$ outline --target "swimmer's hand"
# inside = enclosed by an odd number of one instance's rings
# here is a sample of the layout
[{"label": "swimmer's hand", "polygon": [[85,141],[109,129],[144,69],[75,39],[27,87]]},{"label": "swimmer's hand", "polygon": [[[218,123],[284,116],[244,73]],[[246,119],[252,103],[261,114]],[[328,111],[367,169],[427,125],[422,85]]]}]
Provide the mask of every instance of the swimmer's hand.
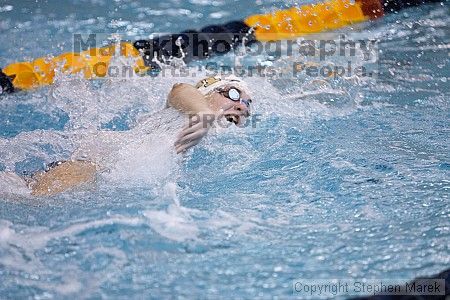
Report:
[{"label": "swimmer's hand", "polygon": [[201,140],[207,134],[213,123],[216,117],[213,113],[200,113],[189,116],[189,120],[187,125],[183,127],[181,131],[178,135],[175,144],[177,154],[181,153],[198,144]]},{"label": "swimmer's hand", "polygon": [[178,154],[185,151],[194,146],[198,144],[201,140],[208,132],[216,120],[217,120],[224,116],[224,111],[222,108],[218,113],[214,114],[212,111],[206,112],[202,112],[189,116],[189,120],[187,125],[183,127],[180,133],[178,134],[177,139],[174,145]]}]

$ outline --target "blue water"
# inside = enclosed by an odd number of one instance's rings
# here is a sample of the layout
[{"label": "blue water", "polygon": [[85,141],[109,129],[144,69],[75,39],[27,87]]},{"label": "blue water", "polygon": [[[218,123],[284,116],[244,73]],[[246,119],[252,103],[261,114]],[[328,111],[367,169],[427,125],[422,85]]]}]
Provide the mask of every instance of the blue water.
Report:
[{"label": "blue water", "polygon": [[[115,298],[284,299],[292,297],[293,279],[354,278],[411,278],[437,273],[450,266],[449,143],[449,55],[448,4],[409,9],[376,22],[341,31],[356,39],[376,38],[379,42],[378,78],[369,79],[353,78],[317,82],[305,77],[270,80],[259,78],[248,79],[254,91],[257,120],[253,127],[218,130],[182,157],[173,153],[169,140],[177,131],[170,130],[150,140],[132,130],[140,118],[163,108],[166,95],[172,84],[181,80],[175,77],[147,78],[122,82],[61,81],[54,87],[0,98],[0,170],[19,173],[40,168],[46,163],[71,157],[84,139],[106,129],[126,133],[127,146],[108,163],[113,171],[99,176],[97,184],[49,198],[34,198],[23,192],[1,191],[0,199],[0,298],[15,299]],[[137,38],[152,32],[176,31],[242,18],[250,14],[290,6],[294,2],[194,1],[132,2],[92,0],[88,1],[74,0],[61,5],[60,1],[17,2],[8,0],[0,2],[0,65],[71,50],[73,33],[118,33]],[[282,57],[275,61],[264,56],[248,59],[264,61],[278,67],[303,57]],[[123,140],[111,137],[109,141],[114,144]]]}]

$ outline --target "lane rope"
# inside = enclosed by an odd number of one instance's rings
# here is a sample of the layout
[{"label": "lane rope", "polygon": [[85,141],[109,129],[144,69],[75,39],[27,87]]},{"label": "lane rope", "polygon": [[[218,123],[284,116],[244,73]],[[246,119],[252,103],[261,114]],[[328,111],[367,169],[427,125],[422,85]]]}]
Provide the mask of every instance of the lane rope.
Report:
[{"label": "lane rope", "polygon": [[[144,74],[159,68],[154,59],[163,62],[174,57],[182,58],[186,63],[193,60],[204,59],[216,55],[225,54],[241,44],[248,44],[254,41],[272,41],[292,39],[311,34],[334,30],[354,24],[380,18],[386,14],[396,12],[404,8],[432,2],[441,2],[441,0],[327,0],[327,1],[279,10],[269,13],[252,15],[241,21],[234,21],[219,25],[211,25],[198,30],[187,30],[178,34],[159,36],[149,40],[138,40],[133,43],[123,42],[119,44],[98,48],[93,48],[77,53],[68,52],[55,57],[51,56],[38,58],[30,62],[21,62],[13,63],[0,70],[0,94],[11,93],[18,90],[27,90],[54,83],[56,68],[66,74],[75,74],[82,73],[85,79],[105,77],[112,58],[118,50],[121,56],[135,58],[134,72],[138,74]],[[215,49],[207,46],[215,40],[220,40],[230,47],[224,49]],[[196,40],[200,43],[207,42],[201,51],[191,43]]]}]

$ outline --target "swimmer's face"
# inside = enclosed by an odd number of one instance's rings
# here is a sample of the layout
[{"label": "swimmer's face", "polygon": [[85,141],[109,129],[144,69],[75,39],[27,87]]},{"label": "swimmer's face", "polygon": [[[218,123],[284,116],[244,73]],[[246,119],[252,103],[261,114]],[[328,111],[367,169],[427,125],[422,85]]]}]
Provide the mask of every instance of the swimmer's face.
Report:
[{"label": "swimmer's face", "polygon": [[[208,96],[210,108],[215,112],[220,112],[218,111],[223,110],[224,115],[227,120],[237,125],[244,123],[246,117],[250,116],[250,112],[249,105],[251,101],[249,95],[243,91],[238,88],[231,86],[227,86],[217,91],[215,91]],[[228,97],[228,93],[230,89],[236,89],[240,95],[240,99],[245,101],[234,101]]]}]

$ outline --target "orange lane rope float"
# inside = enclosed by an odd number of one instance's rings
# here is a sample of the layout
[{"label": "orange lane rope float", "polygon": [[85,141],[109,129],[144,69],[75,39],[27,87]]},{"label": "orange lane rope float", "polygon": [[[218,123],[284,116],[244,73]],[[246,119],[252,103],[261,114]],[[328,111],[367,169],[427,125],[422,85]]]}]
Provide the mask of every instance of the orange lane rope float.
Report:
[{"label": "orange lane rope float", "polygon": [[[354,24],[379,18],[388,13],[395,12],[406,7],[415,6],[430,2],[440,2],[440,0],[329,0],[327,1],[290,8],[269,13],[252,15],[241,21],[235,21],[220,25],[213,25],[205,27],[200,30],[188,30],[181,33],[155,37],[149,40],[139,40],[133,43],[123,42],[119,44],[100,48],[93,48],[77,53],[65,53],[55,57],[43,57],[30,62],[21,62],[13,63],[0,70],[0,94],[9,93],[19,90],[26,90],[54,83],[56,69],[64,73],[71,74],[82,73],[85,79],[102,77],[106,76],[109,65],[116,52],[116,47],[120,47],[120,56],[135,59],[133,71],[140,74],[156,69],[155,60],[164,61],[169,58],[182,57],[186,62],[195,59],[207,58],[215,54],[222,54],[226,53],[239,44],[255,41],[272,41],[292,39],[310,34],[334,30]],[[222,40],[225,44],[224,50],[207,46],[214,40]],[[198,47],[193,47],[192,41],[196,41],[200,45],[206,41],[206,45],[200,52]]]}]

